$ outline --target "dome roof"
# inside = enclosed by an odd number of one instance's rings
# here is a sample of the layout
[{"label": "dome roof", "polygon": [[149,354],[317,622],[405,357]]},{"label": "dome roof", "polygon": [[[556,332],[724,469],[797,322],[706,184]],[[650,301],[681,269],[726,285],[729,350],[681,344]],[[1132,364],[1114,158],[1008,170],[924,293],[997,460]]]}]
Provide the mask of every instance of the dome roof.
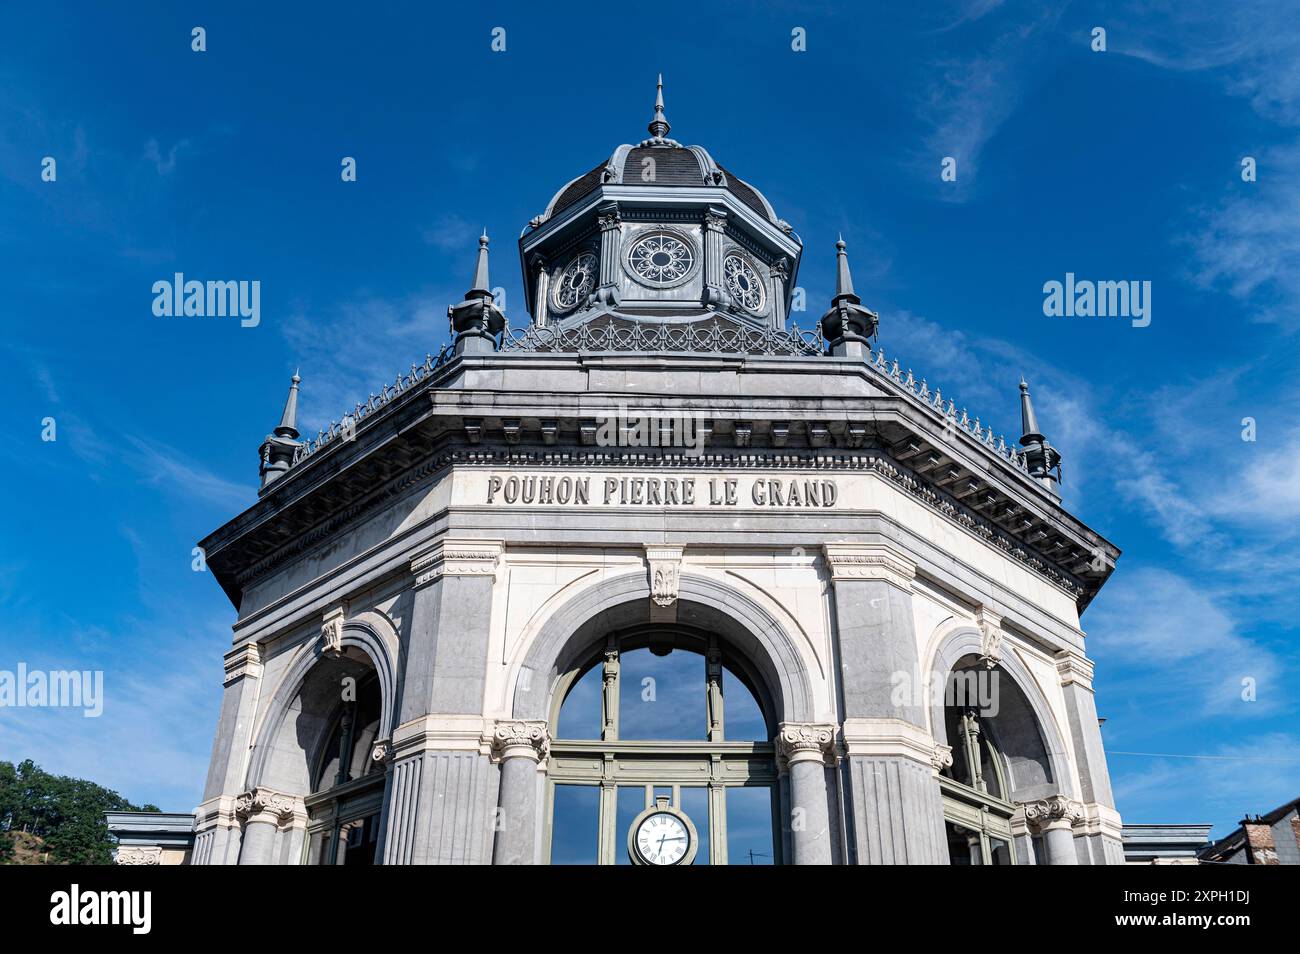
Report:
[{"label": "dome roof", "polygon": [[[771,205],[759,191],[716,163],[703,146],[686,146],[665,137],[670,128],[663,112],[661,76],[654,116],[648,127],[652,137],[635,145],[621,144],[606,161],[568,183],[555,194],[543,215],[531,223],[537,226],[606,185],[641,186],[722,187],[764,219],[788,231],[788,226],[777,217]],[[648,182],[642,172],[653,168],[653,178]]]}]

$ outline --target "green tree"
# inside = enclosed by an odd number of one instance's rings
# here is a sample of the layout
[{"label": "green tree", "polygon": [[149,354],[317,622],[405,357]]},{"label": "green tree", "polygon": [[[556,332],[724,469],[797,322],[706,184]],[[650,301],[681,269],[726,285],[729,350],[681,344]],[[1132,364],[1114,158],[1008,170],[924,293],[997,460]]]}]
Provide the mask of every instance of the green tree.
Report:
[{"label": "green tree", "polygon": [[9,833],[21,831],[40,837],[55,862],[76,864],[109,864],[113,846],[104,817],[105,811],[159,811],[155,805],[137,807],[115,792],[87,780],[48,774],[30,759],[18,764],[0,761],[0,840],[0,861],[13,852]]}]

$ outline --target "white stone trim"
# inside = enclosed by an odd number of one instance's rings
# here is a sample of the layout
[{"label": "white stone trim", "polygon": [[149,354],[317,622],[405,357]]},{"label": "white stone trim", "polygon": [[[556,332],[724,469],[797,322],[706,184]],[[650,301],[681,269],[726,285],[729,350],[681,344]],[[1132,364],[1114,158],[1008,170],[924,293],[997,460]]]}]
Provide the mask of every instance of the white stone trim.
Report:
[{"label": "white stone trim", "polygon": [[411,560],[410,565],[417,586],[421,586],[446,576],[486,576],[495,579],[504,551],[504,544],[500,541],[491,541],[456,539],[444,539],[439,541],[429,550]]},{"label": "white stone trim", "polygon": [[880,544],[840,543],[823,543],[823,548],[832,580],[876,580],[888,582],[902,589],[910,592],[916,573],[916,564],[895,548]]},{"label": "white stone trim", "polygon": [[937,755],[935,740],[927,730],[900,719],[881,718],[877,719],[849,719],[843,723],[843,736],[845,756],[853,757],[903,756],[919,762],[932,769]]},{"label": "white stone trim", "polygon": [[264,673],[263,656],[260,645],[255,642],[248,642],[226,653],[224,657],[224,685],[228,685],[242,677],[260,678]]}]

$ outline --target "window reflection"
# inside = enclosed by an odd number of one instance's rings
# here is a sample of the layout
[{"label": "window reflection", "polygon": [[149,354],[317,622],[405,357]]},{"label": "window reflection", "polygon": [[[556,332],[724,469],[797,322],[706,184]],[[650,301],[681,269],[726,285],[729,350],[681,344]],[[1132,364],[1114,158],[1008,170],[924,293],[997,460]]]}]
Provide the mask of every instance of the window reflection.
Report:
[{"label": "window reflection", "polygon": [[732,865],[774,865],[772,815],[772,789],[768,787],[733,787],[725,790],[727,826],[728,863]]},{"label": "window reflection", "polygon": [[724,703],[725,735],[727,741],[770,741],[771,737],[761,710],[756,699],[742,680],[730,669],[724,665],[722,683]]},{"label": "window reflection", "polygon": [[701,655],[680,649],[663,656],[656,656],[647,648],[620,653],[619,740],[679,739],[684,740],[707,739],[706,689],[704,659]]},{"label": "window reflection", "polygon": [[554,806],[551,853],[551,864],[568,865],[596,864],[598,860],[599,806],[599,786],[556,785],[554,789]]},{"label": "window reflection", "polygon": [[601,668],[599,665],[587,671],[575,684],[564,701],[558,720],[556,738],[573,739],[600,739],[601,735],[602,679]]}]

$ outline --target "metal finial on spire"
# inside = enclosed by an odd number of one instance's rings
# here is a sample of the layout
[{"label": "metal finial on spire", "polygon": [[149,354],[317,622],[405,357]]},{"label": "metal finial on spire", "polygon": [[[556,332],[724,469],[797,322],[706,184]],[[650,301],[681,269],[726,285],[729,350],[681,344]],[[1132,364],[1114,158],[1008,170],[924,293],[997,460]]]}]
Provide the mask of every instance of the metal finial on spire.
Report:
[{"label": "metal finial on spire", "polygon": [[855,294],[846,251],[846,245],[841,234],[836,244],[837,254],[837,271],[836,298]]},{"label": "metal finial on spire", "polygon": [[479,292],[490,294],[490,287],[488,257],[489,240],[485,227],[479,239],[479,246],[475,271],[469,295]]},{"label": "metal finial on spire", "polygon": [[1019,384],[1023,434],[1019,441],[1023,445],[1044,441],[1044,437],[1040,430],[1032,403],[1028,385],[1022,376]]},{"label": "metal finial on spire", "polygon": [[299,432],[296,426],[296,416],[298,392],[301,379],[296,369],[291,379],[291,384],[279,425],[275,428],[273,433],[277,437],[295,440],[299,438]]},{"label": "metal finial on spire", "polygon": [[654,114],[647,128],[654,139],[664,139],[671,128],[664,112],[664,108],[662,74],[659,74],[658,79]]}]

